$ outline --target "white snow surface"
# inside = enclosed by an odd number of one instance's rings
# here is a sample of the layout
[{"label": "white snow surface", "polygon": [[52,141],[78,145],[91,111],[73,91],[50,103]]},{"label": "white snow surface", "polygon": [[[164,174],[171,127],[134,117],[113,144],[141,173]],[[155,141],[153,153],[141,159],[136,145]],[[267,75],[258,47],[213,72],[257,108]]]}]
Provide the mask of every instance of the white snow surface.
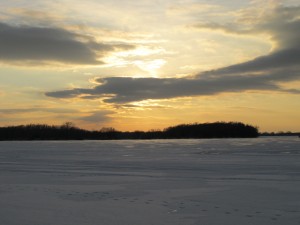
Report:
[{"label": "white snow surface", "polygon": [[70,141],[0,142],[0,225],[272,225],[300,225],[300,139],[296,137],[273,137],[271,138],[243,139],[139,140],[99,141]]}]

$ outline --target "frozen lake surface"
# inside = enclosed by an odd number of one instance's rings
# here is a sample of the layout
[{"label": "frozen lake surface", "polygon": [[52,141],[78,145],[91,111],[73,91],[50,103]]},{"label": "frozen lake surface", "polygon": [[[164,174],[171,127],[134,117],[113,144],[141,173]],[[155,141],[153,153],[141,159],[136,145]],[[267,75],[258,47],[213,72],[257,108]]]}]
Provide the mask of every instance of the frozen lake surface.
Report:
[{"label": "frozen lake surface", "polygon": [[300,139],[296,137],[273,138],[241,139],[181,140],[115,141],[70,141],[12,142],[0,142],[0,225],[6,225],[267,225],[271,224],[286,225],[300,225]]}]

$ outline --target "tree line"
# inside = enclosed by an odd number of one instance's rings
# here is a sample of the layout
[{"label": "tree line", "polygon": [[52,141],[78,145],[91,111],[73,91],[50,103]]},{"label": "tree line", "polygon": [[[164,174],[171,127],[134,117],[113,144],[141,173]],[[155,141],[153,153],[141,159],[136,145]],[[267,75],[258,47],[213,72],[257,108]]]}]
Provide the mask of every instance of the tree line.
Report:
[{"label": "tree line", "polygon": [[82,129],[75,126],[71,123],[68,122],[60,126],[41,124],[34,124],[14,126],[0,127],[0,140],[76,140],[107,140],[130,139],[172,139],[195,138],[253,138],[259,136],[258,128],[254,126],[249,125],[238,122],[225,122],[203,123],[183,124],[166,128],[162,130],[139,131],[127,132],[118,131],[113,128],[102,128],[97,131],[91,131]]},{"label": "tree line", "polygon": [[266,132],[260,133],[260,136],[296,136],[300,137],[300,132],[293,132],[289,131],[285,132],[284,131],[280,131],[278,132]]}]

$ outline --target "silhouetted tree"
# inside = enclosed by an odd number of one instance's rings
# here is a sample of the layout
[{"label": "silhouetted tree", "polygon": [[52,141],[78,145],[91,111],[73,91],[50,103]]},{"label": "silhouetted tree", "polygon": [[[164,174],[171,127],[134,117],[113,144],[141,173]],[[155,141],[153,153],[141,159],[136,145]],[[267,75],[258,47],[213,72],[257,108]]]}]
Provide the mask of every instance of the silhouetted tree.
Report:
[{"label": "silhouetted tree", "polygon": [[241,138],[252,137],[256,137],[259,135],[258,128],[250,125],[246,125],[239,122],[221,122],[198,124],[199,123],[189,124],[183,124],[167,128],[162,131],[158,130],[151,130],[147,132],[142,131],[126,132],[120,132],[111,127],[105,127],[97,131],[90,131],[77,128],[72,122],[67,122],[60,126],[51,126],[43,124],[33,124],[16,126],[0,127],[0,140],[82,140],[82,139],[99,140],[134,139],[162,139],[169,138],[173,139],[177,138],[228,138],[237,137]]}]

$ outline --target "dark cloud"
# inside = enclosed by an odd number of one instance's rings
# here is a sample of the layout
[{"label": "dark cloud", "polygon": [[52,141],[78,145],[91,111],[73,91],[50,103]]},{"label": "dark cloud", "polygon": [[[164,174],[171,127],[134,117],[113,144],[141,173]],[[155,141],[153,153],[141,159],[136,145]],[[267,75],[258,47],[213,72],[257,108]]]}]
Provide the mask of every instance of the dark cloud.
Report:
[{"label": "dark cloud", "polygon": [[74,64],[101,64],[100,57],[108,53],[122,49],[127,49],[134,48],[134,46],[120,43],[114,44],[99,43],[93,40],[92,38],[78,34],[59,28],[38,27],[20,26],[12,26],[4,23],[0,23],[0,60],[12,62],[25,61],[50,61]]},{"label": "dark cloud", "polygon": [[277,43],[277,49],[300,48],[299,38],[300,36],[300,17],[299,19],[300,11],[300,6],[294,6],[286,7],[279,5],[274,8],[273,12],[266,15],[264,21],[263,19],[259,22],[252,28],[253,32],[268,33],[270,34],[272,39]]},{"label": "dark cloud", "polygon": [[[105,98],[104,102],[111,103],[125,103],[150,99],[161,99],[190,96],[213,95],[228,92],[237,92],[253,90],[268,90],[289,92],[287,90],[283,89],[276,83],[283,81],[289,81],[299,77],[299,73],[291,71],[288,75],[281,73],[283,72],[279,70],[277,74],[233,76],[227,76],[215,78],[210,77],[184,78],[167,78],[163,79],[155,78],[138,78],[120,77],[106,78],[99,80],[103,83],[91,89],[75,89],[51,92],[46,93],[46,96],[58,98],[69,98],[89,96],[93,98]],[[295,90],[291,90],[290,93],[295,93]],[[108,98],[107,95],[111,95]]]},{"label": "dark cloud", "polygon": [[245,74],[256,72],[268,72],[273,71],[284,68],[287,71],[294,69],[299,69],[300,61],[300,45],[299,48],[286,49],[273,52],[269,55],[258,57],[252,60],[243,63],[237,64],[211,71],[199,74],[200,76],[207,75],[213,75],[215,76],[219,74],[221,75],[240,74],[247,73]]},{"label": "dark cloud", "polygon": [[266,16],[256,23],[254,27],[241,30],[220,25],[210,26],[210,29],[222,29],[228,32],[247,33],[268,32],[278,45],[274,51],[267,55],[258,57],[249,61],[214,70],[201,73],[192,77],[178,78],[166,78],[162,79],[156,78],[142,78],[114,77],[98,79],[99,84],[93,88],[89,89],[78,88],[67,90],[48,92],[45,94],[50,97],[61,98],[72,98],[76,97],[90,99],[99,98],[103,98],[105,102],[121,104],[150,99],[162,99],[191,96],[216,95],[215,94],[249,91],[275,91],[299,94],[300,90],[296,89],[285,89],[280,86],[285,82],[296,81],[300,79],[300,20],[297,13],[300,12],[300,7],[293,8],[279,7],[272,13],[275,14]]}]

